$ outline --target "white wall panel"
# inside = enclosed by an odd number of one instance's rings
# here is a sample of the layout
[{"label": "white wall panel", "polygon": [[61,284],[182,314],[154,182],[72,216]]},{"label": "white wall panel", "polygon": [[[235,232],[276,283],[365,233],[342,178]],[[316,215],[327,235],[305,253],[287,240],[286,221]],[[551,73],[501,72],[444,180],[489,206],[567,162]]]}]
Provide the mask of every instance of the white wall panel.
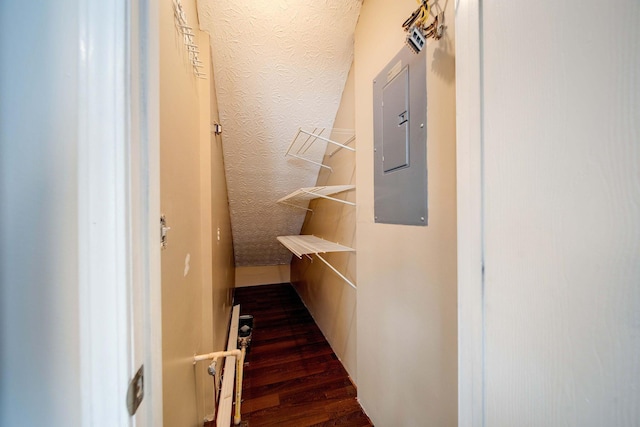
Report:
[{"label": "white wall panel", "polygon": [[640,32],[637,25],[640,7],[637,1],[541,1],[534,3],[522,1],[484,2],[482,11],[483,45],[485,300],[485,421],[487,426],[640,426],[640,182]]}]

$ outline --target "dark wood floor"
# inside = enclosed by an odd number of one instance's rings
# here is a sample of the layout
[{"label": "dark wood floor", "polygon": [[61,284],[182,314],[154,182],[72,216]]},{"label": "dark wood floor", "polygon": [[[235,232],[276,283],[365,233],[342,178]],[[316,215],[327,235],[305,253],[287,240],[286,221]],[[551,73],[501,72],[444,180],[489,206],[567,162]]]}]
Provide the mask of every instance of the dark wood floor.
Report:
[{"label": "dark wood floor", "polygon": [[254,427],[263,426],[293,426],[297,427],[312,426],[373,426],[356,399],[356,390],[346,372],[295,291],[290,284],[236,288],[234,304],[241,304],[241,313],[254,315],[254,326],[251,346],[246,360],[243,386],[242,425]]}]

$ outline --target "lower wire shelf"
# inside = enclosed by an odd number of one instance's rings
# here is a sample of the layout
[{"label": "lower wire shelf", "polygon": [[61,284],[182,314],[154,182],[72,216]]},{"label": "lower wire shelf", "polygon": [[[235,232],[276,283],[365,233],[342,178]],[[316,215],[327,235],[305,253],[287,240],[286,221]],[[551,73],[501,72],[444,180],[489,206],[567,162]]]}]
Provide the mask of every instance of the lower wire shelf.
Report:
[{"label": "lower wire shelf", "polygon": [[337,252],[348,252],[355,251],[355,249],[325,240],[315,236],[309,235],[295,235],[291,236],[278,236],[276,239],[300,259],[304,255],[309,256],[314,255],[324,263],[354,289],[358,289],[354,284],[321,256],[320,253]]}]

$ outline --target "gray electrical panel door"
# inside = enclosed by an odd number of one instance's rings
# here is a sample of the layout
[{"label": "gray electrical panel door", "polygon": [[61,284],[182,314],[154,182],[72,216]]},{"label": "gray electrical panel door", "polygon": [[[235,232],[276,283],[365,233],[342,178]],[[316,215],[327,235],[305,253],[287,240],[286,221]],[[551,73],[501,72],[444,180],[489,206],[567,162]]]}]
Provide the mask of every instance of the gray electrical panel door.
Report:
[{"label": "gray electrical panel door", "polygon": [[427,171],[426,167],[427,149],[427,136],[426,107],[427,103],[426,82],[426,48],[416,55],[405,46],[377,76],[373,82],[374,116],[374,196],[375,222],[382,223],[413,225],[427,225]]},{"label": "gray electrical panel door", "polygon": [[404,167],[408,166],[409,152],[408,114],[409,108],[408,97],[408,67],[405,67],[402,71],[383,87],[382,114],[383,137],[382,141],[383,149],[382,155],[383,171],[385,173]]}]

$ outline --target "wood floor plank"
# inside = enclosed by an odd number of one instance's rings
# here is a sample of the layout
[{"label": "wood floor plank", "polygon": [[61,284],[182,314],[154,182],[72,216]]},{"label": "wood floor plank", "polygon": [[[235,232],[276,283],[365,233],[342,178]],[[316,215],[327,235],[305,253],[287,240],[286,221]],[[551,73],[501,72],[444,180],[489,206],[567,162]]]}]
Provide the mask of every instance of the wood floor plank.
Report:
[{"label": "wood floor plank", "polygon": [[[337,387],[346,386],[351,383],[348,378],[339,378],[340,372],[331,372],[331,368],[327,368],[327,370],[321,373],[279,383],[266,385],[261,387],[248,387],[246,390],[248,395],[252,396],[255,395],[257,396],[270,393],[280,393],[281,397],[286,397],[289,393],[294,395],[303,393],[308,390],[315,390],[319,392],[328,392],[331,386]],[[243,389],[243,394],[246,392]]]},{"label": "wood floor plank", "polygon": [[267,357],[263,354],[261,358],[253,358],[251,364],[251,369],[257,369],[275,366],[282,364],[286,364],[297,361],[301,361],[319,356],[332,355],[333,353],[332,349],[323,342],[301,345],[298,352],[288,352],[285,354],[275,354],[274,357]]},{"label": "wood floor plank", "polygon": [[266,409],[267,408],[271,408],[280,405],[279,395],[276,393],[272,394],[269,394],[254,398],[250,399],[243,399],[242,405],[241,409],[243,413],[249,413]]},{"label": "wood floor plank", "polygon": [[243,386],[242,426],[249,427],[272,426],[284,427],[335,426],[373,426],[356,399],[356,390],[343,367],[290,283],[242,288],[236,288],[233,303],[241,305],[241,313],[254,315],[254,327],[251,346],[246,359]]}]

